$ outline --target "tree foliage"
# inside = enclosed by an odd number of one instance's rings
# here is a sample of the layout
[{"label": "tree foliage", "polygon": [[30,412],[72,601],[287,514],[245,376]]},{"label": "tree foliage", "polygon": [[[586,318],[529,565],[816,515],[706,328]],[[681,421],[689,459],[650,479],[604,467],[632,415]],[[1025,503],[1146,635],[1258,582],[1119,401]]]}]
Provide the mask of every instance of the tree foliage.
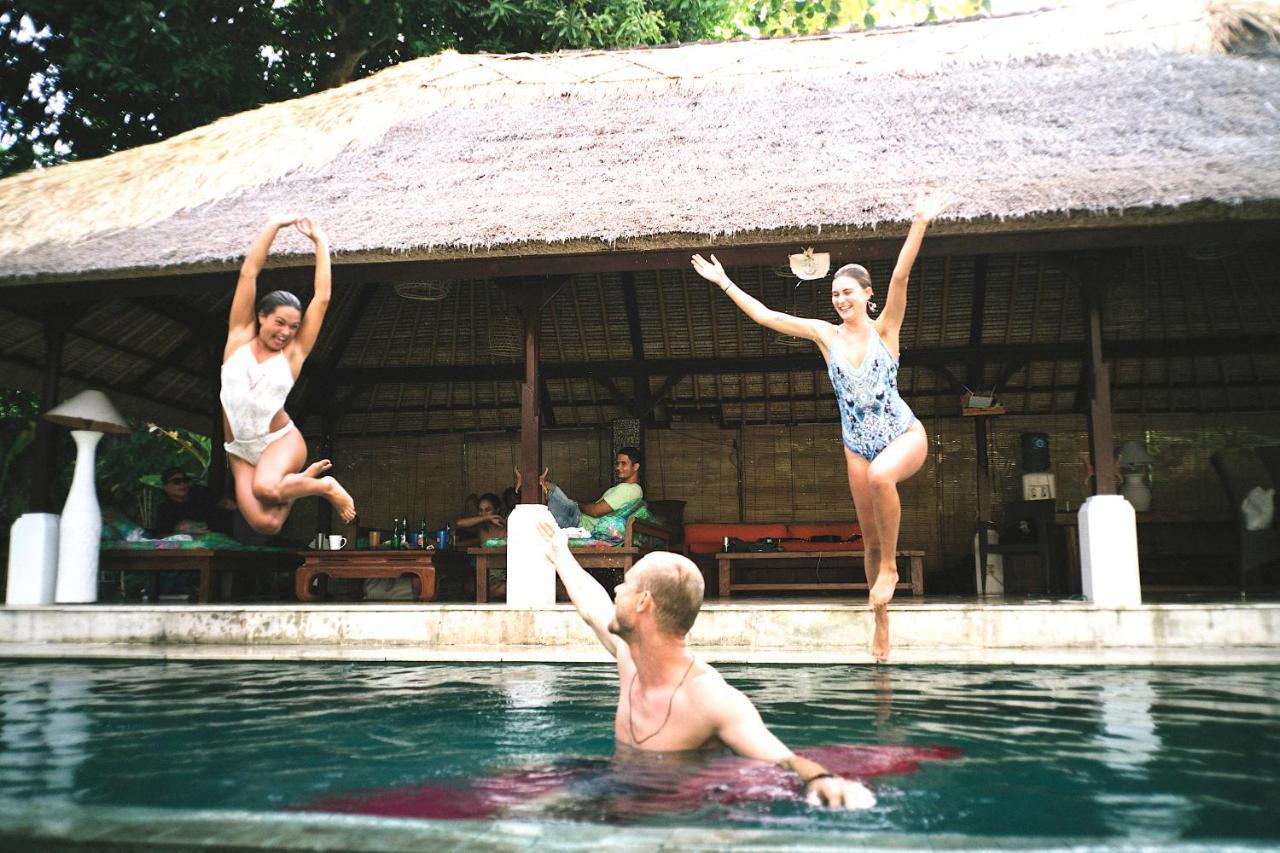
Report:
[{"label": "tree foliage", "polygon": [[0,36],[6,44],[0,71],[0,176],[66,160],[88,158],[159,140],[261,104],[306,94],[358,79],[397,63],[451,49],[463,52],[538,52],[572,48],[605,48],[816,31],[835,28],[970,14],[988,6],[991,0],[477,0],[10,0],[0,0]]},{"label": "tree foliage", "polygon": [[992,0],[743,0],[742,6],[750,22],[743,20],[742,29],[753,28],[768,36],[814,33],[831,30],[844,30],[850,28],[868,28],[888,24],[911,24],[973,16],[983,11],[990,12]]}]

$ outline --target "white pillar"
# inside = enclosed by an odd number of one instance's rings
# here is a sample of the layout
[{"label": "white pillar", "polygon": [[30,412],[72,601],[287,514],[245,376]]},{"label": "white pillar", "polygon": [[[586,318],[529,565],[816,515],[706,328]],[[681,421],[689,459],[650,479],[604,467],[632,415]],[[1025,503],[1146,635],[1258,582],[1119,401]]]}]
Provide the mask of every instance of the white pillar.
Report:
[{"label": "white pillar", "polygon": [[58,569],[55,598],[57,603],[90,603],[97,601],[97,581],[101,532],[101,513],[96,493],[95,478],[95,459],[96,447],[103,434],[95,431],[72,430],[71,435],[77,446],[77,457],[73,478],[61,518],[59,534]]},{"label": "white pillar", "polygon": [[546,556],[546,541],[538,530],[538,523],[544,520],[552,525],[557,524],[546,506],[539,504],[520,504],[514,508],[507,521],[507,586],[506,605],[511,608],[549,607],[555,605],[556,577],[554,568]]},{"label": "white pillar", "polygon": [[1079,509],[1078,516],[1083,594],[1090,602],[1100,606],[1136,606],[1141,604],[1141,597],[1135,511],[1130,503],[1120,495],[1096,495],[1087,499]]},{"label": "white pillar", "polygon": [[49,605],[54,603],[56,574],[58,559],[59,515],[51,513],[25,513],[12,524],[10,538],[6,603],[11,606],[24,605]]}]

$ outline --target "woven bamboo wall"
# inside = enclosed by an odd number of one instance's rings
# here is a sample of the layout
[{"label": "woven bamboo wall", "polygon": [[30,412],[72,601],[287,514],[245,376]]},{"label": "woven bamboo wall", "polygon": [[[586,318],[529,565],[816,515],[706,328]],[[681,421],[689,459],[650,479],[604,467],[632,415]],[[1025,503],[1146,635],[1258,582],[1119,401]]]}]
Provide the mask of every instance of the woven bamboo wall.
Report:
[{"label": "woven bamboo wall", "polygon": [[737,430],[725,430],[711,424],[680,424],[668,429],[646,431],[646,459],[644,481],[647,496],[653,499],[685,500],[684,519],[686,523],[693,521],[740,521]]},{"label": "woven bamboo wall", "polygon": [[[712,424],[680,424],[671,428],[647,430],[644,478],[648,498],[685,500],[685,521],[837,521],[855,518],[847,484],[837,424],[765,425],[726,430]],[[355,497],[364,526],[389,525],[396,514],[423,519],[434,529],[465,512],[467,496],[505,488],[519,449],[514,432],[341,441],[335,449],[338,475]],[[1280,443],[1280,422],[1272,414],[1121,416],[1115,419],[1116,441],[1142,440],[1158,461],[1153,467],[1153,508],[1222,517],[1228,513],[1220,485],[1207,460],[1213,451],[1223,447]],[[921,471],[902,486],[901,547],[926,550],[929,571],[967,561],[976,521],[976,457],[973,421],[953,418],[925,420],[931,449]],[[989,453],[995,504],[1020,498],[1019,436],[1025,431],[1048,432],[1059,509],[1076,508],[1090,492],[1086,477],[1087,434],[1083,415],[1005,416],[989,421]],[[609,428],[546,431],[543,458],[562,487],[574,498],[592,499],[609,485],[612,454]],[[308,540],[315,530],[316,502],[300,504],[286,534]]]},{"label": "woven bamboo wall", "polygon": [[337,442],[334,449],[335,474],[354,497],[361,526],[390,528],[394,517],[408,517],[414,527],[424,518],[430,528],[436,528],[454,519],[459,505],[459,491],[464,478],[463,451],[464,439],[462,435],[447,435],[368,439],[350,439]]},{"label": "woven bamboo wall", "polygon": [[[544,431],[543,464],[550,469],[552,480],[574,499],[593,500],[611,484],[611,451],[607,448],[608,430],[571,429]],[[516,433],[469,434],[465,439],[465,481],[459,489],[459,514],[466,496],[492,492],[499,494],[513,483],[513,470],[519,458],[519,439]]]}]

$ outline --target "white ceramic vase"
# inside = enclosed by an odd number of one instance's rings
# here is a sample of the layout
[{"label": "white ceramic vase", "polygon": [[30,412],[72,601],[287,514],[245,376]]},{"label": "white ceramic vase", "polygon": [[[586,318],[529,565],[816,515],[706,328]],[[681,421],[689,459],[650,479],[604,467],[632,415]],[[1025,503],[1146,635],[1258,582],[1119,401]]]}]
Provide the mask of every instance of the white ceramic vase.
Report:
[{"label": "white ceramic vase", "polygon": [[70,490],[60,519],[57,575],[55,591],[56,603],[91,603],[97,600],[99,553],[101,534],[101,513],[95,486],[95,461],[96,447],[102,437],[101,431],[72,430],[71,435],[77,446],[77,458]]}]

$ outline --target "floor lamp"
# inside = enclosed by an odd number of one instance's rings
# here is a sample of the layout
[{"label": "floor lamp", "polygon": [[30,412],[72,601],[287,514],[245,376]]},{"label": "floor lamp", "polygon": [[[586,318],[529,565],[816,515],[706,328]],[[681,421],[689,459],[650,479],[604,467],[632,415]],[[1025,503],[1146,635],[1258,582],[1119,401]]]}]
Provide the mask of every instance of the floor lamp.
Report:
[{"label": "floor lamp", "polygon": [[71,428],[71,435],[77,446],[77,457],[72,481],[59,525],[58,567],[55,588],[55,603],[91,603],[97,600],[97,581],[101,532],[101,512],[97,497],[95,478],[95,461],[96,447],[105,432],[128,433],[131,429],[103,392],[87,389],[44,414],[46,421]]}]

